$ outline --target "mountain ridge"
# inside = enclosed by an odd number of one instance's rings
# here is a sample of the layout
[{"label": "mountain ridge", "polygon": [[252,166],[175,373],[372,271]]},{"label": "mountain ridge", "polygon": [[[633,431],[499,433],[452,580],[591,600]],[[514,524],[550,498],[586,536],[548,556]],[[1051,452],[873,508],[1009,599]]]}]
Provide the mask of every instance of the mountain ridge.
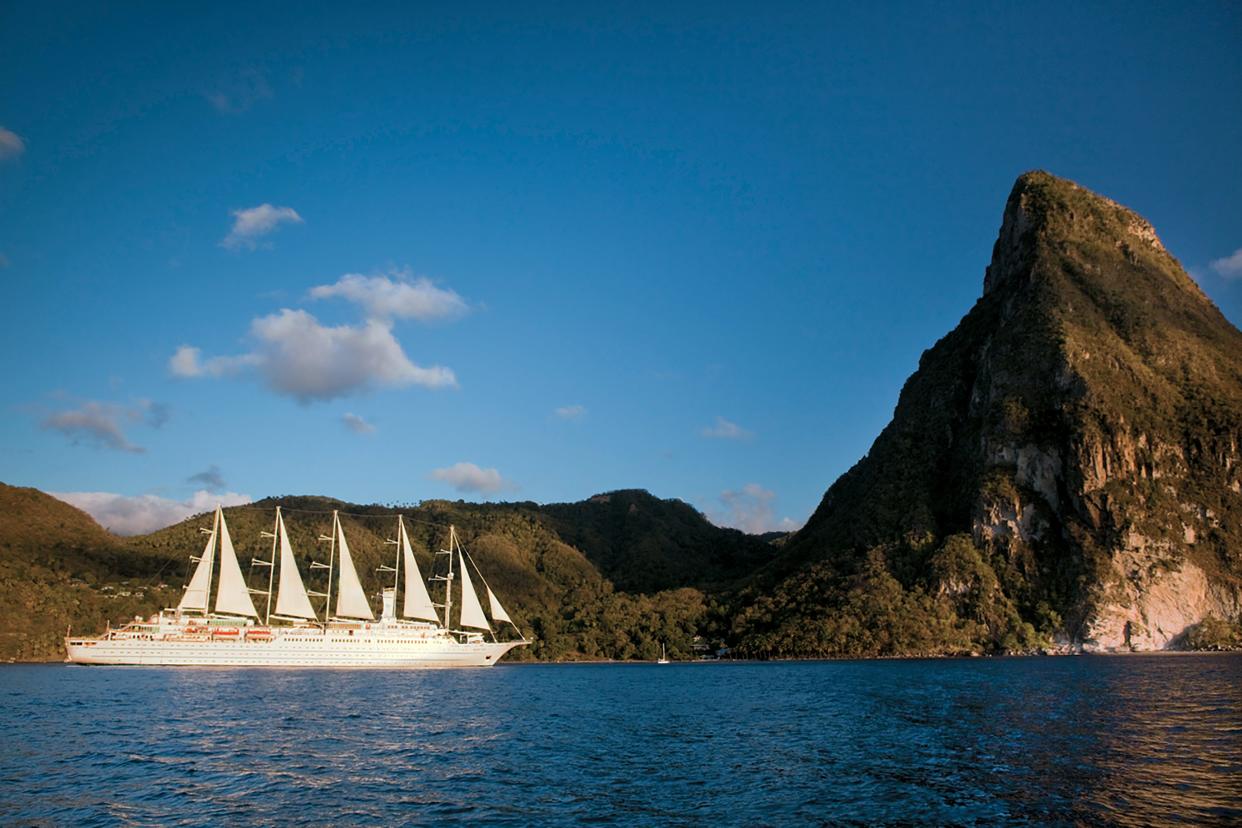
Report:
[{"label": "mountain ridge", "polygon": [[1009,195],[980,298],[954,329],[926,351],[903,388],[892,418],[865,456],[829,488],[814,514],[757,582],[734,626],[743,651],[756,655],[825,655],[1020,650],[1053,645],[1108,649],[1165,647],[1213,612],[1237,619],[1242,556],[1237,450],[1242,413],[1242,334],[1230,324],[1164,248],[1151,225],[1129,209],[1063,179],[1039,171],[1021,175]]}]

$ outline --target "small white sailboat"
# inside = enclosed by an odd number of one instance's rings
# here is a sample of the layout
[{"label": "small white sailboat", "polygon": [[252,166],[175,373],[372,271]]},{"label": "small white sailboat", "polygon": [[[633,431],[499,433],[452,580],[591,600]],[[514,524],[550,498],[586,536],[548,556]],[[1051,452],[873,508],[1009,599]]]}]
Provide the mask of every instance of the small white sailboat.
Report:
[{"label": "small white sailboat", "polygon": [[661,657],[658,659],[657,664],[669,664],[670,662],[666,654],[665,644],[662,641],[661,648]]},{"label": "small white sailboat", "polygon": [[[269,567],[267,591],[248,588],[234,549],[222,509],[217,507],[206,546],[177,607],[95,637],[66,637],[67,661],[76,664],[295,667],[429,667],[490,666],[513,648],[530,642],[499,640],[491,624],[516,626],[475,565],[488,595],[492,622],[488,621],[473,585],[468,566],[473,564],[450,525],[447,571],[446,575],[431,579],[445,584],[443,604],[434,604],[415,560],[403,519],[398,515],[398,553],[393,566],[380,569],[394,574],[393,585],[382,590],[382,609],[378,621],[359,578],[338,513],[334,511],[332,535],[320,538],[331,543],[329,564],[312,563],[310,567],[328,569],[327,593],[308,592],[298,568],[278,506],[272,537],[272,559],[254,559],[252,565]],[[461,605],[456,626],[452,622],[455,564],[459,564]],[[262,620],[254,605],[252,594],[267,596]],[[321,620],[311,601],[312,596],[324,598]],[[219,568],[213,608],[209,602],[217,561]],[[399,613],[396,600],[402,572],[404,600]],[[332,606],[333,575],[336,579],[336,603]],[[271,605],[275,586],[275,612]]]}]

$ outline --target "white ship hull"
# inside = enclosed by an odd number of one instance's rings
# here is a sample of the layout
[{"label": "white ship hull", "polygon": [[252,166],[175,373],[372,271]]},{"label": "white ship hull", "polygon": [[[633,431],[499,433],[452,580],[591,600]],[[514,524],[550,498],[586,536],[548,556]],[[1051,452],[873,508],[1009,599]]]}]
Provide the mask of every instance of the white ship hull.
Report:
[{"label": "white ship hull", "polygon": [[491,666],[511,649],[526,642],[487,642],[473,636],[464,640],[440,630],[378,624],[368,628],[362,625],[352,628],[280,628],[232,627],[227,638],[221,636],[221,630],[153,629],[149,632],[117,631],[98,638],[66,638],[67,662],[79,664],[112,665],[252,667],[419,668]]}]

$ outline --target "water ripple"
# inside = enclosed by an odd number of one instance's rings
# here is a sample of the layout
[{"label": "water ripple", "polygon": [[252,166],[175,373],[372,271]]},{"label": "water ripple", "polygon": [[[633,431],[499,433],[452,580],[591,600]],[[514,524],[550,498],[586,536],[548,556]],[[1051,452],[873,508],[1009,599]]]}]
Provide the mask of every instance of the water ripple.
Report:
[{"label": "water ripple", "polygon": [[410,672],[166,669],[17,666],[0,669],[4,739],[0,746],[0,822],[39,825],[459,824],[860,825],[1096,825],[1221,824],[1242,821],[1242,657],[1187,656],[774,664],[511,666],[475,671]]}]

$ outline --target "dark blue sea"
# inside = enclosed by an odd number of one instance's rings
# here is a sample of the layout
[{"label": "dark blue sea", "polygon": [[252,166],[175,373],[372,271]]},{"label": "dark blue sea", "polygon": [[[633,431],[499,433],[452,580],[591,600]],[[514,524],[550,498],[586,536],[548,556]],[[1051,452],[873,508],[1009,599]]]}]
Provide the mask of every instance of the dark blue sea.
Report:
[{"label": "dark blue sea", "polygon": [[491,669],[430,672],[243,670],[13,666],[0,668],[0,823],[59,825],[438,825],[454,824],[849,825],[1141,825],[1242,823],[1242,657],[1225,655],[643,665],[502,665]]}]

